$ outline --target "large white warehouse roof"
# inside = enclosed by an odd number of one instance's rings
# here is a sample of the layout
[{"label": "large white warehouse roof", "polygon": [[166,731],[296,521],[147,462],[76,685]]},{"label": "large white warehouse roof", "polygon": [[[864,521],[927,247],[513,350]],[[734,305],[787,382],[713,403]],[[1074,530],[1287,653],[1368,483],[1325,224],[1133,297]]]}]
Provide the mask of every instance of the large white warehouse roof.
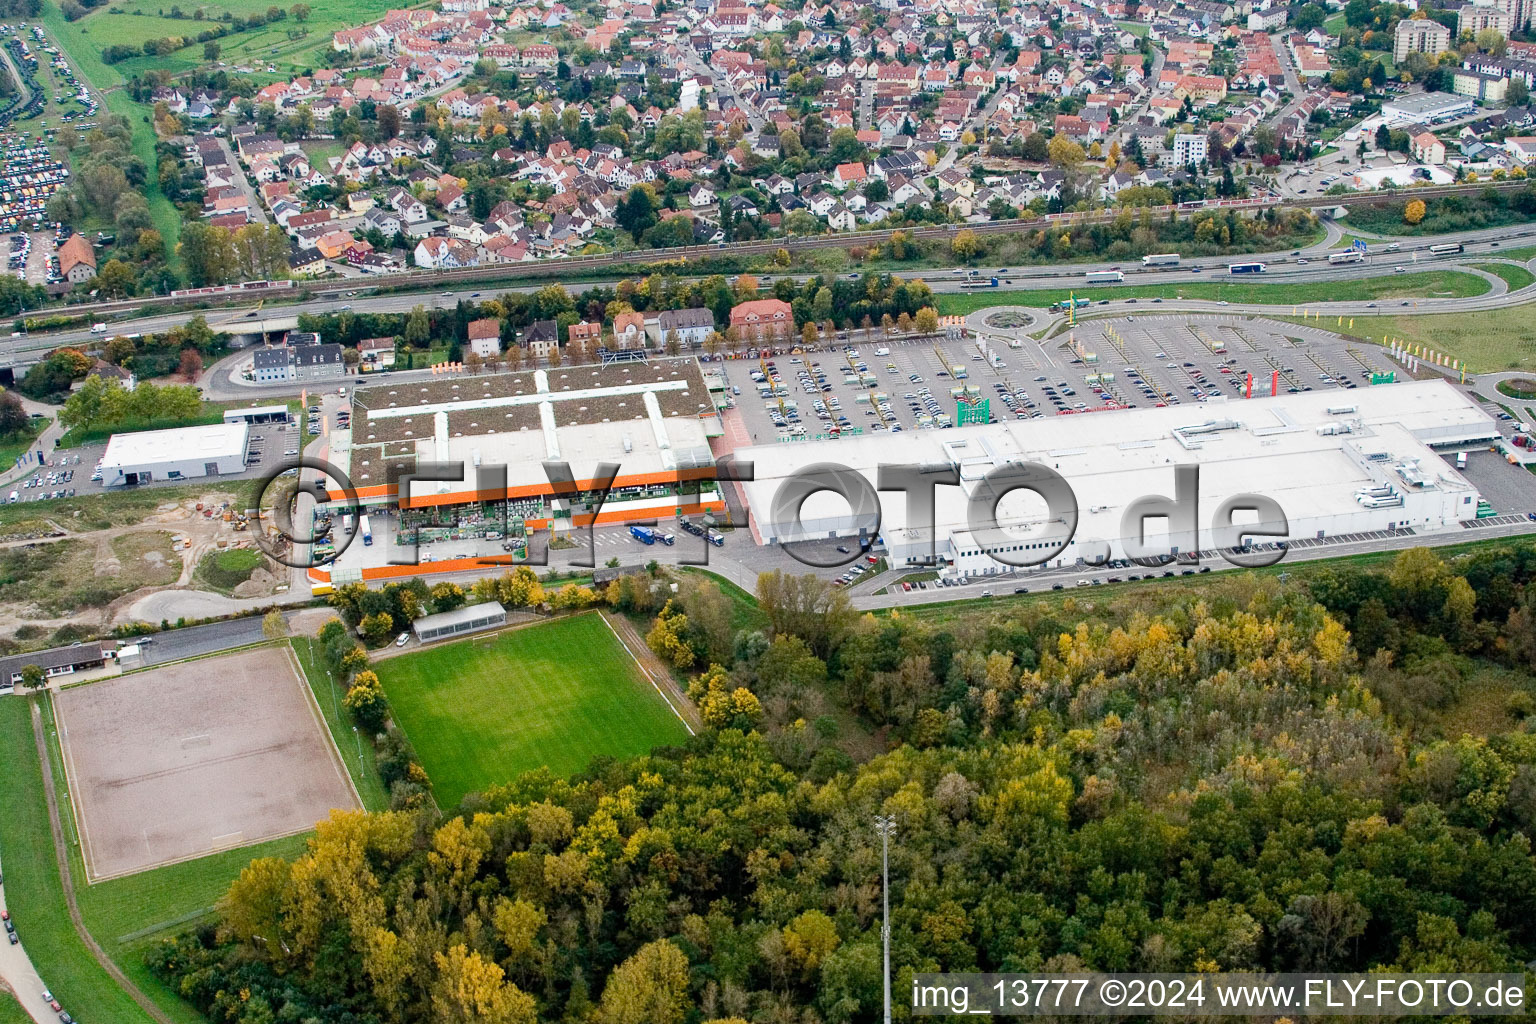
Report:
[{"label": "large white warehouse roof", "polygon": [[[946,464],[958,467],[961,485],[937,487],[935,537],[941,555],[951,538],[963,550],[967,539],[966,497],[987,472],[1006,463],[1037,463],[1057,472],[1071,485],[1080,511],[1076,539],[1118,540],[1125,506],[1141,496],[1174,495],[1174,466],[1194,463],[1200,467],[1200,529],[1208,530],[1211,513],[1229,496],[1251,493],[1274,499],[1285,513],[1294,537],[1396,525],[1432,530],[1475,514],[1476,489],[1427,446],[1475,442],[1497,434],[1493,419],[1446,382],[1438,380],[1200,404],[1006,421],[982,426],[890,434],[877,433],[820,442],[786,443],[740,449],[736,457],[755,466],[755,481],[744,485],[758,536],[765,542],[796,538],[769,515],[774,495],[788,474],[813,463],[835,463],[857,471],[874,483],[880,464]],[[824,492],[807,500],[800,515],[809,535],[848,530],[847,503]],[[906,522],[906,501],[899,492],[881,494],[882,533],[893,551],[926,539]],[[1023,492],[999,506],[999,525],[1024,535],[1043,524],[1044,503]],[[1405,507],[1383,508],[1361,505],[1360,489],[1392,485],[1405,497]],[[1382,526],[1361,526],[1363,513],[1382,519]]]},{"label": "large white warehouse roof", "polygon": [[213,462],[232,457],[243,458],[248,430],[246,423],[238,422],[117,434],[111,436],[102,460],[102,470],[125,469],[129,470],[169,463],[194,462]]}]

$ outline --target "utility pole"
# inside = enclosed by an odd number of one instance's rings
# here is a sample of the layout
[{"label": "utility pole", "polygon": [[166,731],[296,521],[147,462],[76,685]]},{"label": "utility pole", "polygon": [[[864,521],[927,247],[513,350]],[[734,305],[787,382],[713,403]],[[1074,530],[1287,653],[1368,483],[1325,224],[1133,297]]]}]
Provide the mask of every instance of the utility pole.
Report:
[{"label": "utility pole", "polygon": [[894,816],[886,815],[877,815],[875,819],[875,828],[882,840],[882,890],[883,918],[882,931],[883,953],[883,1018],[884,1024],[891,1024],[891,999],[890,986],[891,978],[890,955],[889,892],[888,856],[888,842],[896,827]]}]

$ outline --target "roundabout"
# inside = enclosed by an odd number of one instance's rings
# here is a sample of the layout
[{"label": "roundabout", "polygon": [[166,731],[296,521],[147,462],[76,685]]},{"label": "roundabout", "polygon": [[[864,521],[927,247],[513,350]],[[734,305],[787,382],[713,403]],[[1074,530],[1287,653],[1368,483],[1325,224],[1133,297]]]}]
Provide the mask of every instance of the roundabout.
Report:
[{"label": "roundabout", "polygon": [[1002,307],[988,313],[982,318],[986,327],[999,330],[1026,330],[1032,327],[1036,321],[1036,311],[1022,307]]}]

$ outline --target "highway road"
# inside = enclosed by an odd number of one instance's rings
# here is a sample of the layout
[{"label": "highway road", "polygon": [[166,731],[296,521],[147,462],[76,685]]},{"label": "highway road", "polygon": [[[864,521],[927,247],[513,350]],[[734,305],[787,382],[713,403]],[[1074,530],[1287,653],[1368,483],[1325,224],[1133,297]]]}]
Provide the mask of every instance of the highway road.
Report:
[{"label": "highway road", "polygon": [[[1496,256],[1503,246],[1536,242],[1536,225],[1517,225],[1402,241],[1397,252],[1374,255],[1365,263],[1332,268],[1320,257],[1337,243],[1337,228],[1321,242],[1302,250],[1289,250],[1234,257],[1189,261],[1204,268],[1203,280],[1230,280],[1224,269],[1228,263],[1253,260],[1265,262],[1269,268],[1262,278],[1248,283],[1297,283],[1388,275],[1399,265],[1416,270],[1415,262],[1440,264],[1473,256]],[[366,294],[364,289],[262,310],[221,309],[177,312],[111,321],[111,333],[159,333],[203,314],[216,329],[241,334],[242,322],[266,316],[290,318],[301,313],[322,314],[354,309],[375,313],[403,313],[420,306],[447,308],[461,300],[478,301],[509,291],[533,292],[551,282],[538,281],[510,287],[468,285],[431,293]],[[1184,284],[1196,279],[1187,265],[1174,270],[1144,272],[1138,260],[1118,263],[1071,263],[1013,268],[979,267],[977,272],[988,277],[1005,269],[1003,290],[1058,289],[1081,281],[1086,273],[1118,268],[1126,272],[1126,285]],[[30,365],[43,353],[59,346],[100,341],[87,328],[8,339],[0,343],[0,365]],[[916,269],[902,277],[927,281],[936,292],[962,292],[965,277],[954,268]],[[1461,311],[1499,306],[1501,296],[1489,294],[1468,300],[1423,300],[1421,311]],[[1467,247],[1461,257],[1435,258],[1424,252],[1429,245],[1460,241]],[[621,277],[572,284],[573,289],[617,284]],[[1112,293],[1116,285],[1094,285],[1095,292]],[[799,281],[809,275],[784,275]]]},{"label": "highway road", "polygon": [[[502,290],[506,279],[522,279],[528,287],[584,275],[633,274],[638,265],[654,268],[663,264],[768,254],[781,249],[800,251],[871,244],[889,237],[889,228],[872,228],[853,232],[638,252],[619,252],[533,262],[512,266],[494,265],[446,271],[415,271],[381,280],[377,286],[424,297],[440,287],[450,300],[478,289]],[[75,305],[69,311],[94,320],[111,321],[115,331],[131,332],[187,319],[188,311],[169,321],[139,314],[148,307],[182,311],[191,302],[243,316],[256,293],[238,291],[196,296],[175,294]],[[1210,201],[1192,206],[1150,208],[1152,214],[1187,218],[1205,212],[1251,212],[1271,208],[1332,208],[1388,201],[1392,195],[1371,192],[1285,201],[1272,196]],[[1021,219],[909,228],[908,233],[923,240],[947,239],[963,227],[980,234],[1003,234],[1061,225],[1079,226],[1111,222],[1121,211],[1099,210],[1082,213],[1066,213]],[[357,280],[304,283],[292,293],[307,298],[272,315],[290,318],[297,311],[324,311],[361,294]],[[53,334],[41,339],[18,338],[0,342],[0,366],[14,366],[16,354],[25,365],[30,357],[69,334]],[[1474,185],[1431,186],[1415,189],[1413,194],[1426,198],[1490,189],[1504,191],[1525,187],[1524,182],[1508,181]],[[1030,273],[1036,278],[1054,268],[1037,268]],[[1244,258],[1262,258],[1267,254],[1244,254]],[[1093,266],[1069,268],[1078,273]],[[266,296],[282,296],[274,290]]]}]

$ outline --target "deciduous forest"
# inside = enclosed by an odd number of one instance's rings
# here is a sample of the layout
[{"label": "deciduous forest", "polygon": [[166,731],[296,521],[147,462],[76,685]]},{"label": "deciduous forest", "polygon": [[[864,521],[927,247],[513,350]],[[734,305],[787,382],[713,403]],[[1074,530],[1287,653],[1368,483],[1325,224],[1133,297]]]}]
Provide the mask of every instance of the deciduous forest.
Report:
[{"label": "deciduous forest", "polygon": [[321,825],[302,858],[254,860],[223,900],[219,921],[156,947],[150,967],[216,1021],[667,1024],[733,1021],[796,1024],[871,1022],[880,1019],[880,848],[871,819],[892,814],[891,879],[895,1013],[912,972],[931,970],[1518,970],[1536,955],[1536,684],[1536,547],[1486,546],[1450,558],[1419,549],[1371,566],[1312,566],[1284,583],[1272,575],[1225,573],[1192,582],[857,616],[841,594],[805,577],[764,576],[756,603],[729,600],[714,583],[692,577],[662,606],[641,575],[613,585],[603,599],[637,617],[685,678],[712,725],[686,746],[626,761],[600,761],[568,780],[537,771],[441,810],[419,800],[388,812],[337,814]]}]

